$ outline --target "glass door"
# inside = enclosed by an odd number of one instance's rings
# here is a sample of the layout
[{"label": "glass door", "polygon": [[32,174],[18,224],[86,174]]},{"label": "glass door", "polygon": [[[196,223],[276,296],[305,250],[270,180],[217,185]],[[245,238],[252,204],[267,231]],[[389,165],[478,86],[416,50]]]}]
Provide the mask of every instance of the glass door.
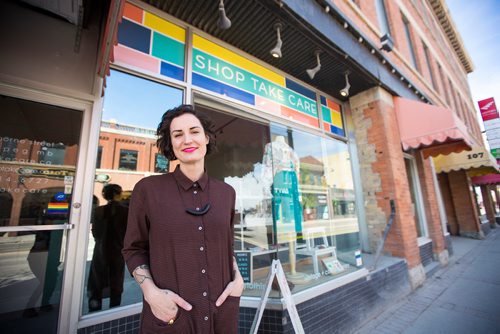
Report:
[{"label": "glass door", "polygon": [[4,331],[10,333],[57,333],[63,275],[65,267],[65,254],[67,234],[72,225],[69,221],[82,125],[83,112],[66,108],[0,95],[0,108],[2,115],[0,125],[0,324]]}]

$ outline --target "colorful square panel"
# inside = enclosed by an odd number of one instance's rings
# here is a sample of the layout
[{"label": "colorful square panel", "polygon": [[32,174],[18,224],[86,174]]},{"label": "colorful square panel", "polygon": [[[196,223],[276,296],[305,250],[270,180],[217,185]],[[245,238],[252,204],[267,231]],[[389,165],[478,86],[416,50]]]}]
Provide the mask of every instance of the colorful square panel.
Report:
[{"label": "colorful square panel", "polygon": [[140,24],[143,22],[143,13],[144,11],[142,9],[131,4],[126,2],[124,6],[123,15],[123,17],[125,17]]},{"label": "colorful square panel", "polygon": [[151,72],[159,73],[161,75],[179,80],[184,80],[185,48],[185,40],[186,30],[183,28],[145,11],[138,7],[127,3],[124,8],[124,15],[118,31],[118,41],[119,45],[115,47],[116,60],[142,69]]},{"label": "colorful square panel", "polygon": [[150,46],[150,42],[151,30],[140,25],[127,19],[123,19],[119,25],[118,34],[118,42],[121,44],[144,53],[149,54]]},{"label": "colorful square panel", "polygon": [[323,96],[320,97],[321,103],[321,107],[325,130],[330,132],[341,136],[345,136],[345,133],[343,123],[341,110],[340,105],[329,99]]}]

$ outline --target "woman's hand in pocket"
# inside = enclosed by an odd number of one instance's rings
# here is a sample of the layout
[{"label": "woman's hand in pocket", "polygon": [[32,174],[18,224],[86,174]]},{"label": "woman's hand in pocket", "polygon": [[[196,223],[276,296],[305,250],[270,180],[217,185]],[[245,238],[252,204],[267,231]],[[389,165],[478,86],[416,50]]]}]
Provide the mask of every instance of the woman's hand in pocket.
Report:
[{"label": "woman's hand in pocket", "polygon": [[146,296],[145,296],[146,300],[150,306],[152,312],[155,317],[167,323],[172,320],[176,321],[175,320],[179,307],[180,307],[188,311],[190,311],[193,307],[177,294],[169,290],[157,288]]},{"label": "woman's hand in pocket", "polygon": [[242,295],[244,288],[244,283],[243,279],[241,275],[238,270],[236,276],[235,274],[235,279],[229,283],[228,284],[222,293],[219,297],[216,302],[216,306],[218,307],[224,303],[228,296],[236,297],[240,297]]}]

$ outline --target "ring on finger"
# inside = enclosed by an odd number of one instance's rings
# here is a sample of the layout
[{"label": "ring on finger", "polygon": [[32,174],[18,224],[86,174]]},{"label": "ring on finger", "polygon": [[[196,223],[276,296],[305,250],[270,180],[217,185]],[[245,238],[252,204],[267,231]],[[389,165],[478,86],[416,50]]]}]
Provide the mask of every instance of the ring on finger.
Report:
[{"label": "ring on finger", "polygon": [[175,321],[175,318],[173,318],[168,321],[168,325],[173,325]]}]

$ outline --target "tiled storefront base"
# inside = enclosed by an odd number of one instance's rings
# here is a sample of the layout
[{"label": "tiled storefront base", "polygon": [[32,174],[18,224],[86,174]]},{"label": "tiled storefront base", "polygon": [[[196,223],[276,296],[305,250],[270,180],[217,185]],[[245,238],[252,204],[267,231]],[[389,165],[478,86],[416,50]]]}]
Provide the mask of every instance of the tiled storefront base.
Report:
[{"label": "tiled storefront base", "polygon": [[111,321],[91,326],[84,328],[78,330],[78,334],[126,334],[134,334],[139,332],[139,320],[140,316],[138,313],[137,315],[129,316]]},{"label": "tiled storefront base", "polygon": [[426,266],[434,261],[433,255],[433,251],[432,242],[429,242],[419,247],[420,256],[422,265]]},{"label": "tiled storefront base", "polygon": [[[299,304],[297,307],[305,332],[316,334],[351,333],[372,316],[378,313],[393,300],[407,294],[410,290],[406,263],[402,260],[392,265],[376,271],[367,276],[352,282],[325,294]],[[138,334],[139,315],[135,315],[78,330],[78,334],[102,333],[107,334]],[[287,311],[277,310],[265,310],[259,329],[259,333],[274,334],[282,333],[293,334],[294,330]],[[251,327],[256,309],[243,307],[240,309],[239,328],[239,334],[248,334]]]}]

